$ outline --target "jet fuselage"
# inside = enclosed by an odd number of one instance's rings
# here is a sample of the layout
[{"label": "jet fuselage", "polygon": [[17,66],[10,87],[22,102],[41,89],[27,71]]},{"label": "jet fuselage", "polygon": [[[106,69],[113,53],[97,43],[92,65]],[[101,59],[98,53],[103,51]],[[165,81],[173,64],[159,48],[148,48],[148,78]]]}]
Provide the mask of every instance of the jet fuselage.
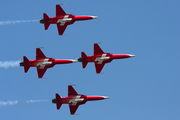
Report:
[{"label": "jet fuselage", "polygon": [[84,104],[88,101],[93,101],[107,99],[110,97],[100,96],[92,96],[80,95],[76,95],[76,96],[62,97],[61,96],[61,100],[57,101],[57,99],[53,99],[52,102],[53,103],[70,104],[73,105],[79,104],[78,105]]},{"label": "jet fuselage", "polygon": [[46,57],[42,51],[41,52],[40,48],[36,48],[36,60],[28,60],[28,59],[25,55],[23,58],[23,62],[20,62],[20,66],[23,66],[24,68],[24,72],[27,73],[30,67],[36,67],[37,69],[39,79],[40,78],[42,78],[47,69],[52,67],[57,64],[65,64],[77,62],[77,60],[60,59],[57,59]]},{"label": "jet fuselage", "polygon": [[125,54],[115,54],[107,53],[102,50],[96,42],[94,45],[94,55],[87,56],[84,52],[81,52],[81,56],[82,57],[78,58],[78,62],[82,62],[82,67],[85,68],[87,66],[88,62],[93,62],[95,63],[96,73],[100,73],[102,69],[106,63],[110,63],[113,59],[122,59],[126,58],[135,57],[135,55]]},{"label": "jet fuselage", "polygon": [[47,22],[51,24],[54,24],[61,23],[60,26],[62,23],[66,23],[66,21],[68,25],[72,24],[76,21],[88,20],[98,18],[95,16],[77,16],[69,14],[66,14],[66,15],[55,17],[48,17],[50,18],[46,21],[45,19],[40,19],[40,23],[45,24],[45,22]]},{"label": "jet fuselage", "polygon": [[[45,67],[50,68],[57,64],[66,64],[70,63],[77,62],[76,60],[72,60],[60,59],[48,58],[44,58],[46,59],[33,60],[29,60],[29,62],[25,65],[28,65],[30,67],[41,67],[39,68],[44,67],[47,66]],[[25,64],[26,63],[22,62],[21,61],[20,66],[24,66]]]},{"label": "jet fuselage", "polygon": [[45,13],[43,13],[43,19],[40,19],[40,23],[44,24],[45,30],[47,30],[51,23],[52,24],[57,24],[57,27],[59,35],[63,35],[64,32],[67,26],[74,23],[76,21],[88,20],[98,18],[97,16],[77,16],[70,14],[66,14],[63,9],[62,9],[60,5],[56,5],[56,16],[54,17],[50,17]]},{"label": "jet fuselage", "polygon": [[[136,55],[122,54],[116,54],[106,53],[102,53],[104,54],[93,55],[87,56],[86,60],[89,62],[98,62],[100,65],[103,61],[103,63],[108,63],[115,59],[123,59],[133,57]],[[80,62],[82,62],[82,57],[81,57],[77,60]]]}]

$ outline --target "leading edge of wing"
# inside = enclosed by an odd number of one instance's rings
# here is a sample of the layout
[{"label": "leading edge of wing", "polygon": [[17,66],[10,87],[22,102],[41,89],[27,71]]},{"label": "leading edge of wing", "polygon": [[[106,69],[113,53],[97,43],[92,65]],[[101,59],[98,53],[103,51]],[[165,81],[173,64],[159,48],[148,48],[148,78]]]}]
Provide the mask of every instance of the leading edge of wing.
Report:
[{"label": "leading edge of wing", "polygon": [[36,61],[38,59],[42,59],[46,58],[46,57],[43,52],[42,52],[40,48],[36,48]]},{"label": "leading edge of wing", "polygon": [[75,90],[70,84],[68,87],[68,96],[74,95],[78,95],[78,94]]},{"label": "leading edge of wing", "polygon": [[71,115],[75,114],[76,110],[78,109],[79,105],[73,105],[69,104],[69,107]]},{"label": "leading edge of wing", "polygon": [[37,71],[39,79],[40,78],[42,78],[45,73],[47,69],[48,68],[45,68],[41,69],[37,67]]},{"label": "leading edge of wing", "polygon": [[61,23],[57,23],[57,27],[59,35],[63,35],[64,32],[67,26],[67,25],[60,26]]},{"label": "leading edge of wing", "polygon": [[104,53],[102,49],[101,49],[97,43],[95,43],[94,46],[94,55],[101,54],[103,54]]},{"label": "leading edge of wing", "polygon": [[56,17],[66,15],[66,14],[60,5],[56,5]]},{"label": "leading edge of wing", "polygon": [[105,64],[106,63],[99,64],[98,65],[96,61],[95,63],[96,73],[100,73],[103,68]]}]

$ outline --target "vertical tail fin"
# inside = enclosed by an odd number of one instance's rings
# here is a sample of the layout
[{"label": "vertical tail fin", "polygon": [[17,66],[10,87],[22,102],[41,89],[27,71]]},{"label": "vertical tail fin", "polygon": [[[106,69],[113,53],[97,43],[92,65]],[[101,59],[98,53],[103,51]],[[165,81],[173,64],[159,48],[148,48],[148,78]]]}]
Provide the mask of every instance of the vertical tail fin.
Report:
[{"label": "vertical tail fin", "polygon": [[57,110],[59,110],[62,104],[61,100],[62,100],[60,96],[58,96],[60,95],[56,93],[56,97],[57,103],[56,104]]},{"label": "vertical tail fin", "polygon": [[50,25],[49,21],[48,23],[49,18],[47,14],[45,13],[43,13],[43,16],[45,21],[44,26],[46,31]]},{"label": "vertical tail fin", "polygon": [[24,65],[24,69],[25,73],[27,73],[30,67],[29,64],[28,66],[29,61],[26,56],[23,57]]},{"label": "vertical tail fin", "polygon": [[84,52],[81,52],[82,61],[82,65],[84,69],[86,67],[88,63],[87,56]]}]

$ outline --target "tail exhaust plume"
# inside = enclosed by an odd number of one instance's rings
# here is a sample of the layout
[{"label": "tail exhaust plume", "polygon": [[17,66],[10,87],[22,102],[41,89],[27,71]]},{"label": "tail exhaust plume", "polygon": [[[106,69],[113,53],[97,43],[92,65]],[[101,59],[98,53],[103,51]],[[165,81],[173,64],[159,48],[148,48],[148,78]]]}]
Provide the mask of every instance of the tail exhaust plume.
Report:
[{"label": "tail exhaust plume", "polygon": [[15,24],[20,23],[33,22],[40,21],[38,20],[19,20],[11,21],[7,20],[9,21],[0,21],[0,25],[4,25]]},{"label": "tail exhaust plume", "polygon": [[52,101],[50,100],[29,100],[27,101],[5,101],[7,102],[3,101],[0,101],[0,107],[5,106],[16,105],[20,104],[31,103],[41,102]]},{"label": "tail exhaust plume", "polygon": [[3,61],[5,62],[0,61],[0,68],[3,67],[1,68],[6,68],[6,69],[10,67],[18,67],[20,62],[22,61]]}]

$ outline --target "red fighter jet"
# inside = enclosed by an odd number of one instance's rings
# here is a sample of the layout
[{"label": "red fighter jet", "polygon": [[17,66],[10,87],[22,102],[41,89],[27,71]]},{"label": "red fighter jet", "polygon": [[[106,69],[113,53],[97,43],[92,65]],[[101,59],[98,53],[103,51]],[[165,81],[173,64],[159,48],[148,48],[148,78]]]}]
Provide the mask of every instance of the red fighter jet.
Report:
[{"label": "red fighter jet", "polygon": [[47,69],[52,67],[56,64],[64,64],[77,62],[77,60],[73,60],[61,59],[57,59],[46,57],[40,49],[41,48],[36,48],[36,60],[28,60],[26,56],[23,57],[23,62],[20,62],[20,66],[24,66],[24,70],[26,74],[27,73],[30,67],[36,67],[37,69],[39,79],[40,78],[42,78]]},{"label": "red fighter jet", "polygon": [[97,16],[75,16],[71,14],[66,14],[62,8],[61,9],[60,5],[56,5],[56,17],[47,17],[49,16],[45,13],[43,13],[43,19],[40,19],[40,23],[44,24],[45,30],[47,30],[50,24],[57,24],[57,28],[58,28],[59,35],[63,35],[64,32],[67,26],[74,23],[75,21],[88,20],[98,18]]},{"label": "red fighter jet", "polygon": [[82,65],[84,69],[88,63],[89,62],[93,62],[95,63],[96,73],[100,73],[102,69],[106,63],[110,63],[113,59],[122,59],[126,58],[135,57],[135,55],[125,54],[114,54],[103,52],[103,51],[99,46],[98,44],[94,44],[94,55],[88,56],[83,52],[81,52],[81,57],[79,58],[78,59],[79,62],[82,62]]},{"label": "red fighter jet", "polygon": [[68,88],[68,97],[60,97],[56,92],[56,98],[52,100],[52,103],[55,103],[58,110],[59,110],[62,104],[69,104],[70,111],[71,115],[75,114],[76,111],[79,106],[80,105],[84,104],[88,101],[93,101],[98,100],[109,99],[109,97],[101,96],[91,96],[81,95],[77,93],[71,85],[69,85]]}]

